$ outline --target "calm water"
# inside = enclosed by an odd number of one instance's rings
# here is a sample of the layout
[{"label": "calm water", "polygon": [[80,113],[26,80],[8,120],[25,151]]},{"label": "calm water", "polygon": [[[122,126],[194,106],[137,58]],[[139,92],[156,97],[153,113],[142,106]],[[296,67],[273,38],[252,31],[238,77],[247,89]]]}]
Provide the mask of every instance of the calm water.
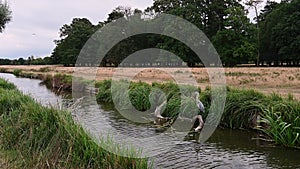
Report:
[{"label": "calm water", "polygon": [[17,88],[24,93],[31,96],[33,98],[38,102],[45,106],[59,106],[62,100],[65,96],[64,94],[60,95],[56,94],[52,90],[48,89],[47,89],[45,85],[42,85],[41,80],[35,79],[24,78],[18,77],[19,78],[16,77],[12,74],[4,73],[0,73],[0,78],[6,79],[10,82],[14,83]]},{"label": "calm water", "polygon": [[[300,168],[300,150],[281,147],[274,147],[265,143],[254,139],[258,137],[256,133],[249,131],[222,129],[217,129],[211,138],[203,144],[197,143],[192,137],[184,141],[180,141],[173,143],[173,148],[169,149],[158,149],[154,150],[158,154],[152,158],[155,168],[218,168],[222,169],[231,168],[243,168],[247,169],[268,168]],[[110,131],[110,134],[119,134],[121,139],[119,140],[122,144],[122,138],[134,137],[135,138],[147,138],[161,133],[152,124],[144,124],[144,125],[132,123],[125,119],[118,113],[111,108],[104,105],[100,106],[96,105],[84,105],[76,112],[75,116],[76,120],[84,126],[94,137],[98,137],[103,134],[103,130]],[[0,77],[3,77],[16,85],[18,89],[31,96],[44,105],[56,105],[61,102],[63,97],[55,94],[44,86],[39,84],[42,82],[39,80],[23,78],[17,78],[13,75],[0,73]],[[146,144],[144,142],[136,144]]]}]

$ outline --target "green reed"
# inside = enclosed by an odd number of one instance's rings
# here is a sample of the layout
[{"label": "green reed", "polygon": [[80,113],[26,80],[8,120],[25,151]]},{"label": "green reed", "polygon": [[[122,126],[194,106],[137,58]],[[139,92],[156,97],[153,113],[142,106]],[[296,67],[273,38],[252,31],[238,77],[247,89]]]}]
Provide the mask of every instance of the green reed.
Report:
[{"label": "green reed", "polygon": [[[228,87],[225,106],[219,126],[236,129],[253,129],[264,133],[279,144],[291,147],[300,147],[300,138],[299,134],[300,122],[300,103],[292,98],[292,96],[288,96],[288,98],[284,98],[274,93],[270,95],[265,95],[254,90],[246,89],[236,89]],[[175,117],[180,113],[189,114],[195,114],[199,113],[197,107],[195,107],[195,101],[192,97],[192,93],[197,90],[200,92],[201,90],[192,86],[180,86],[170,82],[162,84],[154,83],[151,85],[140,82],[131,82],[129,87],[118,91],[116,96],[121,102],[124,95],[124,91],[128,90],[130,94],[130,100],[136,109],[143,111],[152,107],[150,105],[156,101],[161,103],[161,96],[159,92],[152,92],[156,89],[161,90],[165,95],[168,102],[162,116]],[[111,92],[111,80],[105,80],[107,81],[98,82],[96,86],[99,88],[99,92],[96,97],[99,103],[113,103]],[[206,119],[211,103],[211,89],[209,88],[201,92],[200,98],[207,110],[202,114]],[[119,87],[122,86],[119,81],[114,83],[120,83]],[[154,98],[149,97],[150,93]]]}]

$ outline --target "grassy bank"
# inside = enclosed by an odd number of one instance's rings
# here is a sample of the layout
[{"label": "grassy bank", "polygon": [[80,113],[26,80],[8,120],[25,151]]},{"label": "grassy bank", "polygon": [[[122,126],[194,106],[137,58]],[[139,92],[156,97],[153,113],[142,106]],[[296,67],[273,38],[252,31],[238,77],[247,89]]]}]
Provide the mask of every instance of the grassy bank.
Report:
[{"label": "grassy bank", "polygon": [[103,149],[79,126],[74,122],[69,112],[61,111],[50,108],[45,108],[38,104],[31,98],[23,94],[16,90],[14,85],[9,83],[0,78],[0,148],[9,162],[9,168],[96,168],[147,168],[147,161],[143,159],[124,158],[107,152]]},{"label": "grassy bank", "polygon": [[[288,95],[288,98],[283,98],[276,94],[266,95],[253,90],[240,90],[233,88],[228,88],[225,108],[219,127],[233,128],[254,129],[264,133],[268,137],[265,139],[272,139],[275,143],[286,146],[300,148],[300,103],[294,99],[292,95]],[[141,82],[131,82],[129,88],[129,94],[130,100],[134,107],[141,111],[149,110],[154,112],[155,107],[151,107],[151,102],[156,101],[161,104],[161,91],[165,93],[168,100],[166,108],[162,115],[170,117],[176,117],[179,113],[192,114],[198,113],[195,104],[194,99],[191,98],[191,92],[196,90],[200,91],[200,89],[186,85],[181,87],[185,95],[183,95],[183,102],[181,102],[181,93],[178,86],[172,83],[161,84],[157,83],[152,83],[151,85]],[[70,75],[57,74],[53,76],[45,75],[39,78],[43,80],[45,84],[55,88],[62,88],[65,90],[71,90],[72,78]],[[100,89],[97,95],[97,101],[100,103],[112,103],[111,86],[111,80],[96,82],[96,87]],[[201,92],[200,98],[208,111],[211,101],[211,91],[207,89]],[[121,101],[125,96],[124,90],[117,90],[114,96],[124,105],[129,104]],[[119,85],[120,89],[126,85],[121,81]],[[204,112],[204,118],[206,118],[208,112]],[[150,99],[148,98],[149,94],[151,95]]]},{"label": "grassy bank", "polygon": [[[230,88],[228,88],[224,112],[221,119],[219,126],[222,127],[237,129],[254,129],[259,132],[263,132],[268,139],[272,139],[277,144],[291,147],[300,148],[300,103],[292,98],[292,94],[287,98],[283,98],[278,95],[274,94],[268,96],[253,90],[241,90]],[[144,111],[150,109],[154,112],[154,108],[149,105],[154,100],[161,100],[161,93],[156,91],[163,91],[166,95],[168,102],[166,108],[162,114],[164,116],[175,117],[180,113],[197,113],[197,109],[195,106],[195,101],[191,97],[191,92],[196,90],[200,91],[201,90],[191,86],[183,86],[181,91],[180,91],[178,86],[172,83],[161,84],[155,83],[151,85],[141,82],[137,83],[131,82],[128,89],[129,98],[133,106],[140,111]],[[111,80],[101,81],[95,84],[99,88],[99,92],[97,95],[97,101],[100,103],[112,103],[113,99],[111,93]],[[211,89],[202,90],[200,98],[208,111],[211,101]],[[125,96],[124,90],[116,90],[113,96],[117,99],[122,100]],[[118,88],[122,89],[123,82],[122,81],[118,83]],[[206,111],[203,116],[206,118],[208,112]],[[181,103],[181,94],[182,93],[186,94],[182,96],[183,99]],[[181,104],[184,106],[180,109]]]},{"label": "grassy bank", "polygon": [[58,73],[49,73],[49,68],[47,67],[43,67],[37,70],[28,71],[24,71],[20,69],[15,69],[11,70],[3,68],[0,68],[0,73],[10,73],[16,76],[17,77],[21,77],[34,79],[38,79],[42,80],[45,85],[50,88],[53,88],[62,90],[67,91],[71,91],[72,89],[72,76],[70,75]]},{"label": "grassy bank", "polygon": [[[176,117],[179,113],[192,114],[197,114],[199,110],[195,106],[195,101],[196,100],[192,99],[194,91],[201,91],[201,89],[196,87],[187,85],[183,85],[180,87],[172,83],[163,83],[165,84],[157,83],[152,83],[152,85],[142,82],[130,82],[129,86],[128,91],[129,98],[131,103],[137,110],[142,111],[151,110],[149,111],[154,112],[156,107],[151,107],[151,103],[154,105],[161,105],[165,96],[168,101],[165,110],[161,115],[171,117]],[[111,80],[104,80],[106,81],[97,82],[95,86],[100,89],[96,97],[98,102],[99,103],[113,103],[113,100],[121,104],[126,108],[128,103],[124,103],[123,101],[126,96],[126,87],[127,81],[121,81],[117,82],[113,97],[111,93]],[[181,97],[183,98],[183,102],[181,104]],[[184,92],[184,95],[180,94]]]}]

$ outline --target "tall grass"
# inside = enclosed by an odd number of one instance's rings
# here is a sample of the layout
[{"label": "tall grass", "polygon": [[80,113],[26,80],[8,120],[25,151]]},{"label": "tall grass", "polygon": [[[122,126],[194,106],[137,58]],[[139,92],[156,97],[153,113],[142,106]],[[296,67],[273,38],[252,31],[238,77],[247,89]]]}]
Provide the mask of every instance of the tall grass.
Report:
[{"label": "tall grass", "polygon": [[[222,127],[237,129],[253,129],[261,131],[271,138],[278,144],[293,147],[300,147],[300,103],[296,101],[290,96],[287,98],[283,98],[275,93],[268,96],[253,90],[227,88],[227,93],[225,107],[219,126]],[[192,114],[197,114],[199,110],[195,106],[195,101],[190,97],[195,90],[201,91],[193,86],[179,86],[173,83],[168,83],[162,84],[154,83],[151,85],[144,83],[134,83],[132,81],[128,89],[131,94],[131,103],[139,110],[149,109],[150,107],[149,93],[156,88],[164,92],[168,100],[167,105],[162,115],[170,117],[176,117],[179,113]],[[110,88],[111,86],[111,80],[101,82],[95,87],[99,87],[99,92],[97,95],[98,102],[112,103]],[[208,88],[201,92],[200,100],[204,103],[206,111],[203,115],[205,120],[207,115],[211,102],[211,92],[210,88]],[[116,96],[122,101],[122,91]]]},{"label": "tall grass", "polygon": [[96,98],[97,98],[97,102],[104,103],[111,103],[113,102],[111,92],[111,80],[103,80],[105,81],[96,82],[95,87],[99,89],[99,91]]},{"label": "tall grass", "polygon": [[146,83],[140,82],[136,83],[131,83],[129,89],[129,97],[132,104],[137,110],[141,111],[145,111],[149,109],[150,109],[151,103],[150,105],[149,97],[151,89],[151,86]]},{"label": "tall grass", "polygon": [[270,137],[273,138],[276,143],[291,147],[295,147],[300,148],[300,103],[295,101],[285,100],[281,100],[283,101],[276,101],[272,103],[269,107],[263,110],[261,123],[266,126],[268,127],[264,128],[260,129]]},{"label": "tall grass", "polygon": [[39,77],[47,87],[52,88],[56,88],[60,89],[61,88],[66,91],[71,91],[72,87],[72,77],[71,75],[61,74],[49,75],[51,74],[47,74],[45,75],[40,75],[40,77]]},{"label": "tall grass", "polygon": [[[106,151],[98,144],[79,126],[74,122],[69,112],[61,111],[50,108],[46,108],[34,102],[34,100],[14,89],[13,85],[8,83],[0,79],[0,151],[9,152],[10,159],[14,159],[13,165],[19,168],[147,168],[147,160],[121,157]],[[115,144],[111,142],[108,143],[104,141],[107,144]],[[125,151],[121,147],[119,151]]]},{"label": "tall grass", "polygon": [[256,126],[257,120],[258,115],[261,113],[261,110],[264,106],[263,100],[265,97],[264,95],[253,90],[246,90],[228,89],[227,94],[224,112],[221,121],[220,125],[224,127],[235,128],[253,128]]},{"label": "tall grass", "polygon": [[16,87],[12,84],[8,82],[6,81],[8,80],[2,79],[0,77],[0,88],[4,89],[13,90],[11,89],[16,89]]},{"label": "tall grass", "polygon": [[[120,81],[116,82],[116,87],[112,97],[111,90],[111,80],[104,80],[106,81],[97,82],[95,86],[99,88],[99,91],[96,97],[99,103],[111,103],[112,105],[114,99],[119,105],[120,103],[125,106],[130,103],[121,102],[125,99],[123,99],[126,93],[124,91],[128,92],[129,97],[131,103],[137,110],[142,111],[150,110],[154,112],[155,108],[150,104],[154,104],[158,105],[162,103],[163,94],[159,92],[163,92],[166,97],[168,101],[165,109],[162,113],[163,116],[176,117],[180,113],[184,112],[187,114],[197,113],[199,109],[190,109],[189,105],[196,105],[195,100],[190,98],[193,92],[201,90],[197,88],[192,86],[185,85],[179,86],[173,83],[163,83],[165,84],[154,83],[151,85],[141,82],[130,82],[128,89],[124,82]],[[187,98],[182,100],[182,97]]]},{"label": "tall grass", "polygon": [[12,73],[16,76],[17,76],[17,77],[21,75],[22,71],[23,70],[18,69],[14,69]]}]

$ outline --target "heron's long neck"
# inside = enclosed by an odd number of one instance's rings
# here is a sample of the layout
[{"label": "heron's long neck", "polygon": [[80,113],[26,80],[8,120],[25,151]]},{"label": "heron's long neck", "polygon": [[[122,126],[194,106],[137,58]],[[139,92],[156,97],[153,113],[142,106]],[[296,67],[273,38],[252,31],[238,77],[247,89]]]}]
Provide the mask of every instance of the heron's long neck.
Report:
[{"label": "heron's long neck", "polygon": [[196,100],[199,100],[199,95],[197,93],[196,98]]}]

